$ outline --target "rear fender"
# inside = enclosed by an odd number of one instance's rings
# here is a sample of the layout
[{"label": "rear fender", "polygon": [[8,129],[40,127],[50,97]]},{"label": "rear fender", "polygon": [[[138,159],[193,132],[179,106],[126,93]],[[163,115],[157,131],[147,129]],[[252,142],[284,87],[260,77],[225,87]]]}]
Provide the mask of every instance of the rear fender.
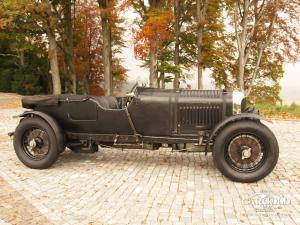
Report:
[{"label": "rear fender", "polygon": [[32,117],[38,117],[44,120],[50,125],[54,132],[56,137],[57,143],[58,147],[59,145],[59,150],[62,152],[64,150],[65,146],[65,136],[60,126],[56,120],[50,116],[42,112],[36,111],[27,111],[22,114],[17,117],[19,117],[23,118]]},{"label": "rear fender", "polygon": [[207,154],[210,143],[213,139],[216,134],[223,128],[229,124],[230,124],[237,121],[244,120],[248,120],[259,121],[263,120],[272,123],[272,121],[266,119],[258,114],[252,113],[240,113],[242,114],[235,115],[227,118],[216,125],[210,134],[207,142],[205,148],[205,153]]}]

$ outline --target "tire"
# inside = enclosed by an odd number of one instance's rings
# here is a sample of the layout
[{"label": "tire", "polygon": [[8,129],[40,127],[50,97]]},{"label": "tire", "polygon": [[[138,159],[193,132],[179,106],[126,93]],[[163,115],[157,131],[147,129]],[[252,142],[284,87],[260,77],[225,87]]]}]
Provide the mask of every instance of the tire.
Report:
[{"label": "tire", "polygon": [[279,155],[279,148],[276,138],[271,130],[260,122],[250,121],[245,120],[243,121],[238,121],[228,125],[218,134],[215,140],[213,151],[213,157],[214,163],[221,173],[233,181],[248,183],[257,181],[267,176],[273,170],[277,163]]},{"label": "tire", "polygon": [[[30,168],[37,169],[45,169],[51,167],[58,158],[60,153],[60,149],[58,147],[57,140],[54,132],[50,125],[47,122],[40,118],[34,117],[23,119],[17,127],[15,131],[13,142],[15,151],[17,156],[21,162],[25,165]],[[36,152],[40,152],[42,149],[45,153],[36,154]]]}]

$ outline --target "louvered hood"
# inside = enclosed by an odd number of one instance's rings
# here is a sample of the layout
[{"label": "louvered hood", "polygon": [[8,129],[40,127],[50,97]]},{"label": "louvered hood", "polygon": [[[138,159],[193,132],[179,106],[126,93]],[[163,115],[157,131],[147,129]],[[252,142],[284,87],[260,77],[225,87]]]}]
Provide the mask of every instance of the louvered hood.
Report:
[{"label": "louvered hood", "polygon": [[232,92],[219,91],[213,90],[181,90],[179,94],[178,103],[177,102],[178,108],[178,120],[179,132],[185,132],[189,133],[194,130],[203,130],[212,128],[223,119],[227,117],[232,115]]}]

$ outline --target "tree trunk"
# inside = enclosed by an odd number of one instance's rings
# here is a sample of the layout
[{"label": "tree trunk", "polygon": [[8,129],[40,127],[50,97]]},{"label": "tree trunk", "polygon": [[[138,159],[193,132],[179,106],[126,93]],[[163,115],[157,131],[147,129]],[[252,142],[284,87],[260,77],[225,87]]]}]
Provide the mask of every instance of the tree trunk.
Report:
[{"label": "tree trunk", "polygon": [[237,82],[239,90],[244,92],[245,88],[244,81],[244,74],[246,62],[248,57],[247,55],[246,48],[247,36],[247,32],[248,26],[247,28],[247,23],[249,12],[250,1],[248,0],[244,0],[243,7],[243,12],[240,25],[241,27],[241,33],[242,34],[238,35],[238,11],[239,11],[238,7],[238,3],[235,3],[235,25],[236,33],[238,44],[239,53],[238,64],[238,75]]},{"label": "tree trunk", "polygon": [[258,55],[255,67],[253,72],[252,75],[251,81],[248,88],[245,92],[245,97],[248,97],[253,87],[256,77],[260,64],[264,48],[263,47],[259,45],[261,47],[258,47]]},{"label": "tree trunk", "polygon": [[[179,23],[180,17],[180,0],[175,0],[174,12],[175,18],[175,41],[174,58],[174,62],[175,66],[179,67],[179,43],[180,27]],[[179,82],[180,74],[179,72],[175,72],[174,81],[174,85],[173,83],[174,89],[179,89],[180,84]]]},{"label": "tree trunk", "polygon": [[165,80],[164,82],[165,78],[165,73],[163,72],[162,71],[160,76],[161,82],[161,88],[164,89],[165,89]]},{"label": "tree trunk", "polygon": [[[275,0],[274,6],[275,4],[274,11],[274,15],[269,25],[268,29],[269,31],[266,38],[264,43],[259,42],[257,48],[258,48],[256,64],[253,72],[252,75],[250,84],[248,85],[248,89],[243,92],[245,92],[245,96],[248,97],[250,94],[254,85],[257,74],[259,70],[260,65],[263,53],[270,40],[271,40],[274,27],[277,17],[277,13],[279,0]],[[258,24],[258,21],[260,17],[259,13],[257,13],[257,9],[258,7],[256,5],[255,12],[255,25]],[[255,4],[258,4],[257,0],[256,2],[255,0]]]},{"label": "tree trunk", "polygon": [[74,63],[74,57],[73,36],[72,15],[72,0],[67,0],[65,1],[64,10],[64,57],[65,67],[66,72],[70,77],[72,81],[72,88],[71,88],[73,93],[76,94],[76,75]]},{"label": "tree trunk", "polygon": [[240,91],[244,91],[244,64],[245,66],[244,59],[244,55],[242,51],[240,54],[239,52],[238,65],[238,78],[237,82],[238,84],[238,88]]},{"label": "tree trunk", "polygon": [[[159,81],[157,68],[158,60],[158,52],[156,40],[157,39],[153,40],[153,43],[150,43],[149,58],[149,73],[150,71],[149,79],[150,87],[158,88],[159,84],[158,86]],[[148,12],[152,10],[160,9],[162,6],[164,2],[165,1],[159,0],[149,0],[149,4],[150,8],[149,8]]]},{"label": "tree trunk", "polygon": [[[203,70],[202,59],[198,60],[200,59],[198,58],[197,75],[198,73],[198,88],[199,90],[203,90],[204,89],[203,74]],[[200,54],[199,51],[198,49],[198,56],[199,54],[201,55],[201,52]]]},{"label": "tree trunk", "polygon": [[113,95],[113,88],[112,69],[111,49],[111,33],[109,21],[108,22],[107,18],[102,18],[102,23],[103,43],[103,53],[104,73],[104,79],[105,95]]},{"label": "tree trunk", "polygon": [[[204,89],[203,78],[203,58],[202,51],[203,33],[203,28],[200,26],[198,26],[197,33],[197,66],[198,84],[198,89],[200,90]],[[199,16],[199,18],[202,18],[202,16]],[[199,0],[197,0],[198,3]],[[198,13],[198,10],[197,11]]]},{"label": "tree trunk", "polygon": [[50,72],[52,79],[53,93],[54,95],[61,94],[61,83],[60,79],[58,62],[57,51],[57,45],[56,41],[55,36],[50,30],[47,30],[47,35],[49,44],[48,49],[48,55],[50,63]]},{"label": "tree trunk", "polygon": [[164,83],[165,76],[164,72],[160,72],[159,78],[158,81],[158,88],[165,89],[165,81]]},{"label": "tree trunk", "polygon": [[[108,17],[108,12],[102,12],[101,21],[102,26],[103,44],[103,50],[102,54],[103,54],[104,74],[104,81],[105,95],[113,95],[113,87],[112,66],[112,58],[111,33],[111,29]],[[102,1],[98,1],[100,6],[101,7],[105,10],[107,10],[108,4],[108,0],[100,0]]]},{"label": "tree trunk", "polygon": [[150,49],[149,57],[150,63],[150,78],[149,76],[150,87],[152,87],[157,88],[158,86],[158,82],[157,65],[157,58],[156,54],[154,50]]},{"label": "tree trunk", "polygon": [[198,79],[198,89],[203,89],[204,85],[203,84],[203,54],[202,50],[203,42],[203,28],[205,19],[205,15],[207,10],[208,0],[196,0],[197,22],[197,59]]},{"label": "tree trunk", "polygon": [[[197,65],[198,83],[198,89],[202,90],[204,86],[203,83],[203,58],[202,51],[203,33],[203,28],[200,26],[198,26],[197,33]],[[199,0],[197,0],[198,3]]]}]

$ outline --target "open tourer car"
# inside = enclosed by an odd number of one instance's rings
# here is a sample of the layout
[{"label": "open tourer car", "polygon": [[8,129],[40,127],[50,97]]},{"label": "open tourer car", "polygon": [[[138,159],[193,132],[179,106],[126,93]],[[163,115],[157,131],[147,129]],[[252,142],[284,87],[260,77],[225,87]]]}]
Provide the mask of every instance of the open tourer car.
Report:
[{"label": "open tourer car", "polygon": [[253,182],[261,179],[268,175],[274,168],[278,160],[279,150],[277,141],[271,130],[263,123],[258,111],[251,107],[247,107],[245,99],[242,93],[233,91],[209,90],[173,90],[136,87],[132,93],[123,97],[76,95],[56,95],[23,97],[22,104],[24,108],[31,109],[18,116],[22,118],[15,131],[9,134],[14,136],[14,149],[19,159],[28,167],[38,169],[49,168],[58,158],[61,153],[67,148],[75,152],[97,152],[100,145],[105,147],[147,149],[156,150],[163,146],[172,148],[173,151],[190,151],[194,149],[207,153],[212,152],[214,162],[217,168],[226,176],[232,180],[242,182]]}]

